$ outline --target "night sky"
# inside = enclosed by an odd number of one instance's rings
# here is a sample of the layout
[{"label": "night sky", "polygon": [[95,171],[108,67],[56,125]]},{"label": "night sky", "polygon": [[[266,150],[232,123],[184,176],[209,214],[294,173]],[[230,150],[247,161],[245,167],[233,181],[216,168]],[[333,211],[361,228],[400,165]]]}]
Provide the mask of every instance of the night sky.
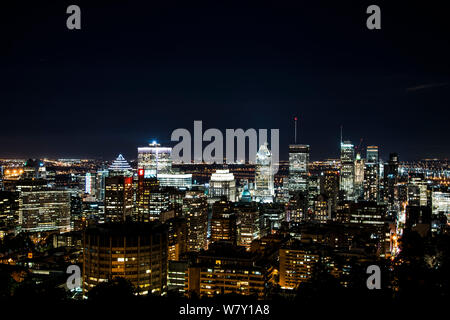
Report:
[{"label": "night sky", "polygon": [[[448,11],[443,9],[444,1],[423,1],[415,6],[409,1],[376,2],[372,1],[275,1],[271,2],[225,1],[105,1],[66,1],[36,1],[14,5],[2,3],[1,13],[0,90],[0,157],[92,157],[111,159],[121,152],[129,159],[136,158],[136,148],[155,138],[166,145],[174,128],[186,128],[193,132],[193,120],[203,120],[203,128],[280,128],[281,157],[286,158],[287,144],[293,142],[293,115],[301,119],[300,142],[311,144],[311,159],[338,157],[340,124],[344,126],[344,137],[358,145],[362,137],[364,145],[378,144],[385,160],[390,152],[398,152],[401,160],[413,160],[428,157],[450,158],[450,44]],[[381,6],[382,30],[366,29],[366,9],[371,3]],[[71,3],[81,6],[81,30],[68,30],[66,9]]]}]

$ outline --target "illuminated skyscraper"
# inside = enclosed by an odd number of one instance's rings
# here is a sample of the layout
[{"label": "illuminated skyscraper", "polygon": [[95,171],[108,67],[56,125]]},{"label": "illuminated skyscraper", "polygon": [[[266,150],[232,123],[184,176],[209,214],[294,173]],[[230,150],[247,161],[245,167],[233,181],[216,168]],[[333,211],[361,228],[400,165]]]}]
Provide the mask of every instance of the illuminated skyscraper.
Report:
[{"label": "illuminated skyscraper", "polygon": [[230,173],[228,169],[223,170],[216,170],[211,176],[208,195],[210,198],[214,198],[218,199],[224,196],[230,201],[236,201],[236,182],[233,173]]},{"label": "illuminated skyscraper", "polygon": [[380,175],[379,168],[379,159],[378,146],[367,146],[367,157],[364,170],[364,199],[368,201],[379,201],[379,179]]},{"label": "illuminated skyscraper", "polygon": [[206,196],[198,192],[188,191],[183,201],[183,213],[186,220],[187,228],[187,251],[198,251],[202,249],[207,249],[208,214],[208,205]]},{"label": "illuminated skyscraper", "polygon": [[[144,169],[138,169],[138,182],[136,204],[136,214],[139,221],[146,222],[156,220],[158,220],[160,212],[155,212],[155,207],[154,203],[157,193],[159,196],[159,185],[158,181],[155,176],[145,177],[144,173]],[[167,200],[166,205],[167,207],[168,205]]]},{"label": "illuminated skyscraper", "polygon": [[340,190],[345,192],[345,199],[350,200],[354,200],[354,183],[355,175],[354,162],[355,158],[354,153],[354,145],[349,141],[341,142],[341,158],[340,156],[341,161],[340,180]]},{"label": "illuminated skyscraper", "polygon": [[119,155],[114,161],[108,169],[109,173],[109,176],[132,176],[132,169],[128,163],[122,155],[123,154],[119,154]]},{"label": "illuminated skyscraper", "polygon": [[436,191],[432,193],[432,213],[435,217],[439,215],[439,214],[443,214],[446,216],[447,220],[447,224],[449,224],[450,226],[450,193],[446,192],[438,192]]},{"label": "illuminated skyscraper", "polygon": [[236,223],[236,215],[234,211],[234,207],[232,201],[227,201],[225,197],[222,197],[222,199],[214,203],[212,207],[211,230],[211,242],[224,241],[236,245],[237,236]]},{"label": "illuminated skyscraper", "polygon": [[109,177],[105,178],[105,220],[113,222],[124,222],[128,217],[132,215],[133,201],[132,169],[121,154],[117,158],[109,168]]},{"label": "illuminated skyscraper", "polygon": [[163,147],[155,141],[147,147],[138,147],[138,169],[143,169],[147,171],[146,174],[154,175],[156,176],[161,173],[170,173],[172,169],[172,160],[171,158],[172,148],[168,147]]},{"label": "illuminated skyscraper", "polygon": [[354,182],[355,194],[354,193],[355,199],[363,199],[364,195],[364,176],[365,162],[363,158],[362,160],[360,153],[357,153],[354,165],[355,171],[355,178]]},{"label": "illuminated skyscraper", "polygon": [[308,184],[309,162],[309,151],[310,153],[309,145],[293,144],[295,145],[289,145],[289,186],[288,186],[290,193],[294,193],[299,191],[306,194],[308,190]]},{"label": "illuminated skyscraper", "polygon": [[258,152],[256,156],[255,175],[255,192],[254,197],[256,202],[273,202],[273,198],[275,194],[274,185],[274,177],[272,163],[272,159],[271,154],[267,146],[267,142],[266,144],[261,145]]},{"label": "illuminated skyscraper", "polygon": [[62,232],[70,231],[70,191],[64,190],[56,190],[43,186],[40,188],[34,188],[24,191],[23,189],[20,193],[19,204],[19,224],[22,231],[29,232],[55,230]]}]

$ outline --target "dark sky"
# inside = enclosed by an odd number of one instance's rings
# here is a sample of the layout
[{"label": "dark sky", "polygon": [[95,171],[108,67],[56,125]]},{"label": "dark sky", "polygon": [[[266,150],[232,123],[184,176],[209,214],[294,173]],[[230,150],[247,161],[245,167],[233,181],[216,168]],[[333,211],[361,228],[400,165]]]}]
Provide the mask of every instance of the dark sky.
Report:
[{"label": "dark sky", "polygon": [[[429,157],[450,158],[449,110],[450,102],[450,20],[443,1],[424,1],[416,6],[409,1],[376,2],[372,1],[254,1],[105,1],[64,1],[35,1],[18,5],[2,4],[1,14],[0,89],[0,157],[99,157],[110,159],[122,152],[127,158],[136,158],[136,148],[154,138],[167,143],[174,128],[188,128],[192,133],[194,120],[203,120],[203,128],[280,128],[282,158],[293,139],[293,115],[301,117],[301,142],[311,144],[311,159],[338,157],[339,126],[344,125],[344,137],[358,144],[362,137],[364,145],[379,145],[384,159],[391,152],[398,152],[403,161]],[[81,7],[82,29],[77,31],[66,29],[66,7],[74,3]],[[382,30],[366,29],[366,7],[371,4],[379,4],[382,14]]]}]

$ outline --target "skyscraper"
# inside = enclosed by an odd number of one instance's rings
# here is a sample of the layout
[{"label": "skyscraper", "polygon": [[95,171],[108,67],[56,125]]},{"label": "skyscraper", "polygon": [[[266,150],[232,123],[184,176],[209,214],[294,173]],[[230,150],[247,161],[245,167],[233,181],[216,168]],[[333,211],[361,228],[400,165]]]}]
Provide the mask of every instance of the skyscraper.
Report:
[{"label": "skyscraper", "polygon": [[341,142],[341,153],[340,160],[341,158],[340,181],[340,190],[345,192],[345,199],[350,200],[354,200],[354,183],[355,175],[354,162],[355,158],[354,153],[354,145],[349,141]]},{"label": "skyscraper", "polygon": [[128,217],[132,215],[133,199],[133,189],[131,172],[131,168],[121,154],[117,158],[109,168],[109,177],[105,178],[105,220],[113,222],[124,222]]},{"label": "skyscraper", "polygon": [[234,211],[234,207],[232,201],[227,201],[225,197],[222,197],[222,199],[214,203],[212,207],[211,230],[211,242],[224,241],[236,245],[237,238],[236,221],[237,216]]},{"label": "skyscraper", "polygon": [[216,170],[216,172],[212,174],[210,180],[208,196],[211,198],[219,199],[224,196],[230,201],[236,201],[236,182],[233,174],[227,169],[223,170]]},{"label": "skyscraper", "polygon": [[293,144],[295,145],[289,145],[289,186],[288,186],[290,193],[300,192],[307,193],[308,189],[309,158],[310,147],[307,145]]},{"label": "skyscraper", "polygon": [[385,201],[392,206],[398,199],[398,190],[397,186],[398,180],[398,166],[399,168],[398,153],[391,153],[388,163],[384,165],[384,185]]},{"label": "skyscraper", "polygon": [[258,152],[256,156],[255,175],[255,192],[254,197],[256,202],[273,202],[273,198],[275,194],[274,185],[274,178],[271,153],[268,148],[266,143],[261,145]]},{"label": "skyscraper", "polygon": [[208,205],[206,196],[198,192],[188,191],[183,201],[183,214],[186,219],[187,229],[187,251],[198,251],[202,249],[207,249],[208,212]]},{"label": "skyscraper", "polygon": [[379,159],[378,146],[367,146],[367,153],[366,157],[367,157],[364,170],[364,199],[368,201],[379,201],[379,178],[380,174],[379,169]]},{"label": "skyscraper", "polygon": [[19,204],[19,223],[21,231],[29,232],[55,230],[63,232],[70,231],[70,191],[53,189],[43,186],[44,187],[31,189],[24,191],[23,189],[20,193]]},{"label": "skyscraper", "polygon": [[172,148],[168,147],[163,147],[155,141],[147,147],[138,147],[138,169],[148,170],[145,175],[150,174],[156,176],[161,173],[170,173],[172,168],[172,160],[171,158]]},{"label": "skyscraper", "polygon": [[355,199],[363,199],[364,195],[364,179],[365,163],[364,159],[361,158],[361,154],[357,152],[356,157],[354,164],[355,175],[354,184],[354,195]]}]

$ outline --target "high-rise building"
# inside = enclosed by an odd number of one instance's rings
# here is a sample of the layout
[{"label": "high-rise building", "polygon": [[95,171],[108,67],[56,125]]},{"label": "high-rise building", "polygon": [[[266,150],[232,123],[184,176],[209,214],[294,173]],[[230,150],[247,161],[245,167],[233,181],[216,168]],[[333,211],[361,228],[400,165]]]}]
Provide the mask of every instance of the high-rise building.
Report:
[{"label": "high-rise building", "polygon": [[109,173],[109,176],[105,178],[105,220],[111,222],[124,222],[132,215],[133,205],[133,192],[132,169],[122,155],[120,154],[108,169]]},{"label": "high-rise building", "polygon": [[192,174],[176,172],[173,172],[169,173],[162,173],[158,174],[157,178],[159,182],[161,187],[175,187],[179,189],[191,189],[192,187]]},{"label": "high-rise building", "polygon": [[255,176],[255,188],[254,195],[255,201],[260,202],[272,202],[275,195],[274,184],[274,178],[271,153],[268,148],[267,143],[260,145],[259,150],[256,155]]},{"label": "high-rise building", "polygon": [[388,204],[392,206],[398,199],[398,190],[397,186],[398,180],[398,170],[399,164],[398,155],[395,153],[391,153],[388,163],[384,165],[384,197]]},{"label": "high-rise building", "polygon": [[309,145],[293,144],[295,145],[289,145],[289,180],[288,187],[290,193],[300,192],[307,193],[308,189],[309,158],[310,149]]},{"label": "high-rise building", "polygon": [[379,201],[379,185],[380,181],[379,160],[378,146],[368,146],[367,149],[366,161],[364,171],[364,199],[367,201]]},{"label": "high-rise building", "polygon": [[138,169],[148,170],[149,174],[156,176],[162,173],[170,173],[172,169],[172,160],[171,158],[172,148],[168,147],[163,147],[155,141],[147,147],[138,147]]},{"label": "high-rise building", "polygon": [[118,176],[110,176],[105,179],[105,220],[113,222],[123,222],[132,215],[133,205],[133,192],[132,177]]},{"label": "high-rise building", "polygon": [[447,220],[447,224],[450,224],[450,193],[446,192],[442,192],[434,191],[432,193],[432,212],[433,216],[438,216],[439,214],[443,214],[446,216]]},{"label": "high-rise building", "polygon": [[280,278],[280,286],[285,289],[295,289],[303,282],[309,281],[313,273],[315,264],[319,262],[320,257],[317,251],[310,247],[302,244],[297,241],[293,241],[279,249],[280,268],[279,272]]},{"label": "high-rise building", "polygon": [[224,196],[230,201],[236,201],[236,183],[234,175],[227,169],[223,170],[216,170],[216,172],[211,175],[209,186],[208,197],[212,198],[217,200]]},{"label": "high-rise building", "polygon": [[259,212],[257,204],[254,202],[238,202],[235,206],[237,217],[237,244],[240,246],[244,246],[248,250],[250,250],[250,246],[252,241],[259,238],[260,235],[259,230]]},{"label": "high-rise building", "polygon": [[363,199],[364,197],[364,175],[365,163],[364,159],[361,158],[361,154],[357,152],[356,157],[354,164],[355,175],[354,182],[354,198],[357,199]]},{"label": "high-rise building", "polygon": [[341,142],[341,153],[340,160],[341,158],[340,181],[340,190],[344,192],[345,199],[349,200],[353,200],[355,191],[354,188],[355,173],[354,162],[355,158],[354,153],[354,145],[349,141]]},{"label": "high-rise building", "polygon": [[96,195],[97,201],[103,202],[105,198],[105,180],[109,173],[108,170],[98,170],[96,176]]},{"label": "high-rise building", "polygon": [[107,223],[87,228],[84,233],[83,242],[83,292],[85,296],[97,284],[119,277],[129,280],[139,294],[160,294],[165,292],[167,288],[167,270],[168,234],[166,226],[154,223],[129,223],[111,224]]},{"label": "high-rise building", "polygon": [[[159,218],[161,211],[157,209],[156,201],[159,197],[160,193],[159,187],[159,183],[155,176],[151,176],[147,177],[144,174],[144,169],[138,169],[138,183],[136,199],[136,214],[139,221],[144,222],[159,220]],[[166,207],[168,207],[168,201],[166,201]]]},{"label": "high-rise building", "polygon": [[119,156],[116,158],[108,169],[109,173],[109,176],[123,176],[128,177],[132,176],[132,169],[128,163],[125,159],[120,153]]},{"label": "high-rise building", "polygon": [[214,242],[222,241],[223,242],[228,242],[235,245],[237,241],[236,216],[233,203],[231,201],[227,201],[225,197],[220,200],[215,202],[212,207],[211,228],[211,241]]},{"label": "high-rise building", "polygon": [[428,198],[427,185],[426,181],[416,177],[414,178],[415,177],[411,178],[408,184],[407,185],[407,199],[408,205],[413,206],[427,206],[428,204]]},{"label": "high-rise building", "polygon": [[19,211],[19,193],[12,191],[0,191],[0,231],[4,231],[6,233],[13,233],[18,225]]},{"label": "high-rise building", "polygon": [[186,219],[187,229],[187,251],[198,251],[202,249],[207,249],[208,214],[208,205],[206,196],[199,192],[189,191],[183,200],[183,214]]},{"label": "high-rise building", "polygon": [[62,232],[70,231],[70,191],[64,190],[57,190],[43,186],[39,188],[30,189],[27,191],[22,190],[20,193],[19,204],[19,226],[22,231],[29,232],[55,230]]},{"label": "high-rise building", "polygon": [[335,212],[339,193],[339,172],[336,170],[326,170],[321,173],[320,180],[320,192],[326,196],[331,207],[331,212]]}]

